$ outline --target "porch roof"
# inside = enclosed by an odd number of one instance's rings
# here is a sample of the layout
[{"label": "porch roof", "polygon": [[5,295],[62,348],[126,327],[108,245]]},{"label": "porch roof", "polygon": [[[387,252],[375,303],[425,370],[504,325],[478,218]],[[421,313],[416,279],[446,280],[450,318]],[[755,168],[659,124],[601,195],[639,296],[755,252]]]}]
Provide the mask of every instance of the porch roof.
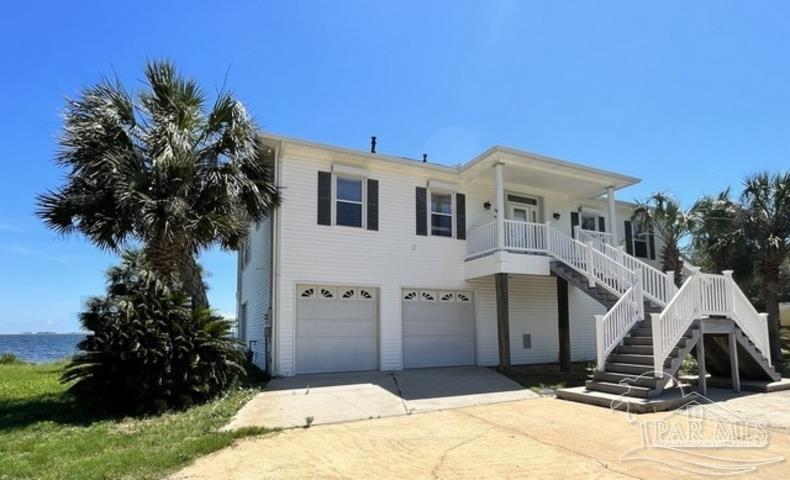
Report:
[{"label": "porch roof", "polygon": [[641,182],[639,178],[624,175],[541,155],[501,146],[494,146],[460,168],[462,178],[469,179],[488,174],[496,163],[504,164],[505,182],[549,190],[554,190],[568,193],[573,198],[588,198],[600,196],[609,186],[617,190]]}]

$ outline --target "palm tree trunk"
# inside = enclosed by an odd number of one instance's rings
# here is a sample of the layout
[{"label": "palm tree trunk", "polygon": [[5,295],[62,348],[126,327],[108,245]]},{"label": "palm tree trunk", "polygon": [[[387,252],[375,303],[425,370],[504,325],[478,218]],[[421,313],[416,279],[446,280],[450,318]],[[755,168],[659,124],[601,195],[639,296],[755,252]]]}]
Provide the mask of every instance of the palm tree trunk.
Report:
[{"label": "palm tree trunk", "polygon": [[202,279],[202,269],[189,248],[181,246],[179,242],[150,242],[145,248],[146,259],[161,278],[174,289],[185,293],[191,298],[193,310],[199,310],[209,307],[206,286]]},{"label": "palm tree trunk", "polygon": [[202,268],[192,254],[187,257],[182,259],[179,270],[179,275],[186,291],[190,296],[192,300],[192,306],[194,311],[209,308],[209,303],[207,295],[207,288],[202,278]]},{"label": "palm tree trunk", "polygon": [[676,245],[664,244],[662,251],[662,267],[664,272],[671,271],[675,272],[674,280],[677,287],[682,286],[682,273],[683,263],[680,256],[680,250]]},{"label": "palm tree trunk", "polygon": [[768,325],[771,355],[771,359],[775,365],[780,365],[782,361],[779,312],[778,291],[779,265],[771,262],[763,268],[763,286],[766,310],[768,314]]}]

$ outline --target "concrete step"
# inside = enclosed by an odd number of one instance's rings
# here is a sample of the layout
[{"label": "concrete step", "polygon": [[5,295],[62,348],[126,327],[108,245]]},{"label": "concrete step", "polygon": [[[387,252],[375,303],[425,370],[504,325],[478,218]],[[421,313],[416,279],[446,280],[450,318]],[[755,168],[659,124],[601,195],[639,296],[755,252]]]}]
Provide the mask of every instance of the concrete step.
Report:
[{"label": "concrete step", "polygon": [[607,372],[614,373],[634,374],[639,375],[650,372],[654,370],[652,365],[638,364],[619,362],[614,362],[610,360],[606,362],[605,368]]},{"label": "concrete step", "polygon": [[633,385],[655,389],[657,383],[657,379],[653,377],[652,372],[644,375],[628,374],[612,372],[596,372],[594,375],[593,380],[597,382],[604,382],[629,385]]},{"label": "concrete step", "polygon": [[588,390],[624,395],[640,398],[648,398],[651,389],[647,387],[635,386],[628,386],[607,382],[587,381],[585,385]]}]

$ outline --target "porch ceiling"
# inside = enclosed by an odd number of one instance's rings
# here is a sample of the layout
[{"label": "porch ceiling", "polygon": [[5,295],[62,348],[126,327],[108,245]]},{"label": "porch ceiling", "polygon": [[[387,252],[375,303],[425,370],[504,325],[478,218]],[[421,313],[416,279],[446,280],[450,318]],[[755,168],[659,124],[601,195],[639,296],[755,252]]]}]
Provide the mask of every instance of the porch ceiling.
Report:
[{"label": "porch ceiling", "polygon": [[481,175],[493,175],[491,167],[498,163],[504,163],[505,184],[515,184],[547,190],[560,191],[568,194],[573,198],[588,198],[598,196],[611,186],[617,190],[638,183],[640,179],[544,156],[498,146],[490,149],[462,168],[461,175],[467,179],[471,179]]}]

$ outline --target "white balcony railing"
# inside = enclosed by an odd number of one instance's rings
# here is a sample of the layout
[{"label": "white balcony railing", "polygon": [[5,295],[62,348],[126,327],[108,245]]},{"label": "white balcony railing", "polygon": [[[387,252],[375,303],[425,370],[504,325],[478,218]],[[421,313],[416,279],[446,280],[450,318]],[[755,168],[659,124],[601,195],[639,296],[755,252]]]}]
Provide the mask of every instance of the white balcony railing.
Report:
[{"label": "white balcony railing", "polygon": [[505,245],[507,249],[517,251],[544,253],[548,251],[547,236],[547,224],[526,222],[510,220],[504,220],[505,232]]},{"label": "white balcony railing", "polygon": [[496,222],[492,222],[473,229],[467,233],[467,257],[473,257],[486,254],[494,251],[497,247]]},{"label": "white balcony railing", "polygon": [[[537,254],[548,254],[568,265],[587,277],[591,285],[598,284],[618,296],[622,296],[635,281],[635,272],[596,249],[592,241],[586,244],[554,228],[549,223],[540,223],[504,220],[504,250]],[[467,256],[471,258],[492,252],[497,249],[496,221],[470,230],[467,239]]]}]

